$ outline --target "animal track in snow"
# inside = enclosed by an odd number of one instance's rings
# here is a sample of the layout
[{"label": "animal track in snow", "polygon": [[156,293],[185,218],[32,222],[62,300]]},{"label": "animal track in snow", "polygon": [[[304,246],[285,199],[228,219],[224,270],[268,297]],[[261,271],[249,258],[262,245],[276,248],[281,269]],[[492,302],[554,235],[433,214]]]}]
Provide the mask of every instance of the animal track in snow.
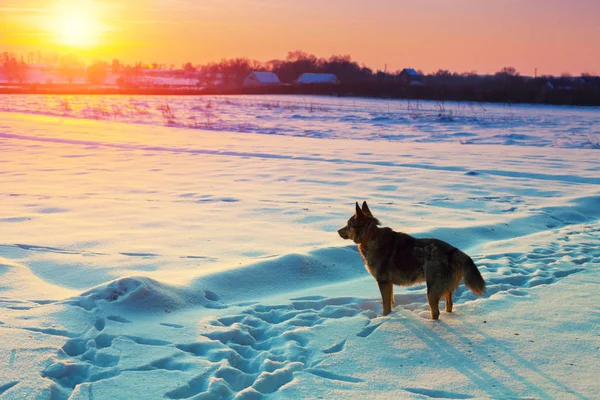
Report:
[{"label": "animal track in snow", "polygon": [[370,325],[369,324],[359,332],[358,331],[357,336],[365,338],[372,334],[377,328],[383,324],[383,322],[379,322],[381,323],[378,323]]},{"label": "animal track in snow", "polygon": [[[556,233],[560,235],[557,239],[568,237],[573,238],[577,237],[578,244],[574,245],[554,241],[531,244],[532,250],[527,252],[498,253],[485,256],[473,256],[474,260],[481,270],[487,285],[486,292],[488,296],[501,291],[515,294],[520,292],[512,289],[530,288],[541,285],[554,283],[567,276],[586,270],[586,265],[600,263],[600,250],[593,242],[593,237],[597,237],[600,233],[600,227],[596,224],[586,224],[588,225],[566,227]],[[464,285],[460,285],[455,294],[463,298],[476,298],[474,295],[465,290]]]},{"label": "animal track in snow", "polygon": [[185,327],[182,325],[170,323],[161,322],[160,325],[168,327],[180,329]]},{"label": "animal track in snow", "polygon": [[[183,386],[167,394],[177,399],[184,394],[188,397],[204,394],[221,394],[224,398],[252,394],[257,396],[274,392],[292,380],[294,372],[303,371],[323,378],[353,383],[362,382],[360,378],[337,375],[322,369],[315,368],[323,359],[316,360],[314,355],[308,348],[310,330],[330,320],[358,316],[366,319],[367,324],[377,314],[371,309],[379,306],[375,302],[367,301],[362,302],[352,298],[330,299],[315,297],[297,299],[286,305],[265,306],[260,304],[249,307],[237,315],[204,319],[207,332],[201,334],[208,340],[197,343],[178,345],[176,347],[195,357],[200,357],[218,365],[210,376],[200,375]],[[323,350],[325,356],[344,350],[346,339]],[[212,376],[219,380],[208,379]]]},{"label": "animal track in snow", "polygon": [[422,388],[411,388],[407,387],[402,389],[412,393],[424,396],[428,398],[453,399],[468,399],[473,398],[473,396],[450,392],[446,391],[426,389]]},{"label": "animal track in snow", "polygon": [[115,315],[109,315],[111,316],[107,316],[106,319],[117,322],[124,323],[131,323],[131,321],[127,320],[128,319]]},{"label": "animal track in snow", "polygon": [[12,381],[10,382],[0,386],[0,395],[1,395],[19,383],[19,381]]},{"label": "animal track in snow", "polygon": [[[88,384],[116,377],[125,372],[161,370],[184,372],[189,380],[183,385],[165,390],[164,397],[174,399],[188,398],[200,395],[211,397],[226,398],[249,396],[258,398],[277,391],[292,380],[295,373],[302,371],[322,378],[351,384],[361,382],[361,378],[336,374],[318,366],[325,358],[345,350],[347,338],[324,348],[321,353],[315,353],[309,348],[311,331],[334,320],[349,318],[359,318],[364,320],[365,326],[373,332],[381,323],[370,324],[380,306],[377,301],[348,298],[307,297],[282,305],[249,305],[238,314],[219,317],[208,317],[198,321],[200,328],[200,340],[190,343],[175,343],[157,338],[110,334],[110,323],[120,327],[126,319],[112,315],[105,318],[97,317],[83,335],[69,339],[49,366],[41,374],[55,381],[66,398],[74,391],[76,386],[87,382]],[[163,356],[131,366],[131,360],[148,346],[154,346]],[[162,326],[172,328],[186,328],[182,325],[160,322]]]},{"label": "animal track in snow", "polygon": [[347,340],[348,339],[344,339],[344,340],[334,345],[329,348],[323,350],[323,353],[328,354],[336,353],[341,351],[345,348],[344,347]]}]

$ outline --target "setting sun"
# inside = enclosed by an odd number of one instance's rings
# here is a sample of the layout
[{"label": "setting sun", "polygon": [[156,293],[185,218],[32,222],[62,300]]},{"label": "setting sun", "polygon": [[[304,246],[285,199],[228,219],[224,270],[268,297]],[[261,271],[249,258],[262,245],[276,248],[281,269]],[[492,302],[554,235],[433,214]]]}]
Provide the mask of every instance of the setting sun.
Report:
[{"label": "setting sun", "polygon": [[55,8],[53,32],[55,39],[58,44],[70,47],[85,48],[93,47],[98,44],[101,34],[101,28],[99,23],[96,19],[96,14],[93,2],[59,2]]}]

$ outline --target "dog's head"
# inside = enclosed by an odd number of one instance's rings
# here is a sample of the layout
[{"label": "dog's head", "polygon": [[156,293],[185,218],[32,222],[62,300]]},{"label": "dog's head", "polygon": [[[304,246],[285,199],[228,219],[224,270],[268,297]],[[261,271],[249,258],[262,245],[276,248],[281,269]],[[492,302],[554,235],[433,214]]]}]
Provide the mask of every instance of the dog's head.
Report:
[{"label": "dog's head", "polygon": [[374,225],[379,225],[379,221],[374,217],[365,201],[362,205],[362,209],[356,202],[355,214],[350,218],[345,226],[337,231],[340,236],[344,239],[348,239],[352,240],[356,243],[359,243],[368,229]]}]

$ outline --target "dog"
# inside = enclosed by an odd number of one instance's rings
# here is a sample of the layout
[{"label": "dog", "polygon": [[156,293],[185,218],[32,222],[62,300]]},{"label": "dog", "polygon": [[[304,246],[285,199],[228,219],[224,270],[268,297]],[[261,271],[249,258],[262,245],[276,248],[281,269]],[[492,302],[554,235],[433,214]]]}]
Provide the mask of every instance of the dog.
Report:
[{"label": "dog", "polygon": [[376,280],[382,297],[383,315],[387,315],[391,312],[393,300],[393,285],[406,286],[427,282],[427,299],[430,307],[431,319],[435,320],[439,319],[439,300],[445,299],[446,312],[453,312],[452,294],[463,278],[467,287],[477,295],[482,295],[485,290],[485,282],[473,261],[468,255],[444,241],[431,238],[419,239],[401,232],[396,232],[387,227],[379,227],[380,223],[372,214],[366,202],[360,208],[357,201],[354,215],[348,220],[347,225],[337,231],[341,238],[353,240],[357,244],[367,270]]}]

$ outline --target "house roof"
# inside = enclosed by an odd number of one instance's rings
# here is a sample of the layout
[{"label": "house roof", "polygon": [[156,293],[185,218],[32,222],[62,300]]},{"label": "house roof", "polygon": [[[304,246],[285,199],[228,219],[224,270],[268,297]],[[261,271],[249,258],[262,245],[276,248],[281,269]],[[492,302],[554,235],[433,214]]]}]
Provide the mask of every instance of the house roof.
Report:
[{"label": "house roof", "polygon": [[335,74],[317,73],[304,73],[297,79],[297,83],[333,83],[337,82],[337,78]]},{"label": "house roof", "polygon": [[264,83],[280,83],[280,81],[278,77],[275,73],[271,72],[263,72],[253,71],[255,72],[250,73],[255,75],[259,82]]},{"label": "house roof", "polygon": [[417,77],[421,76],[415,69],[411,68],[405,68],[400,72],[406,74],[410,76]]}]

